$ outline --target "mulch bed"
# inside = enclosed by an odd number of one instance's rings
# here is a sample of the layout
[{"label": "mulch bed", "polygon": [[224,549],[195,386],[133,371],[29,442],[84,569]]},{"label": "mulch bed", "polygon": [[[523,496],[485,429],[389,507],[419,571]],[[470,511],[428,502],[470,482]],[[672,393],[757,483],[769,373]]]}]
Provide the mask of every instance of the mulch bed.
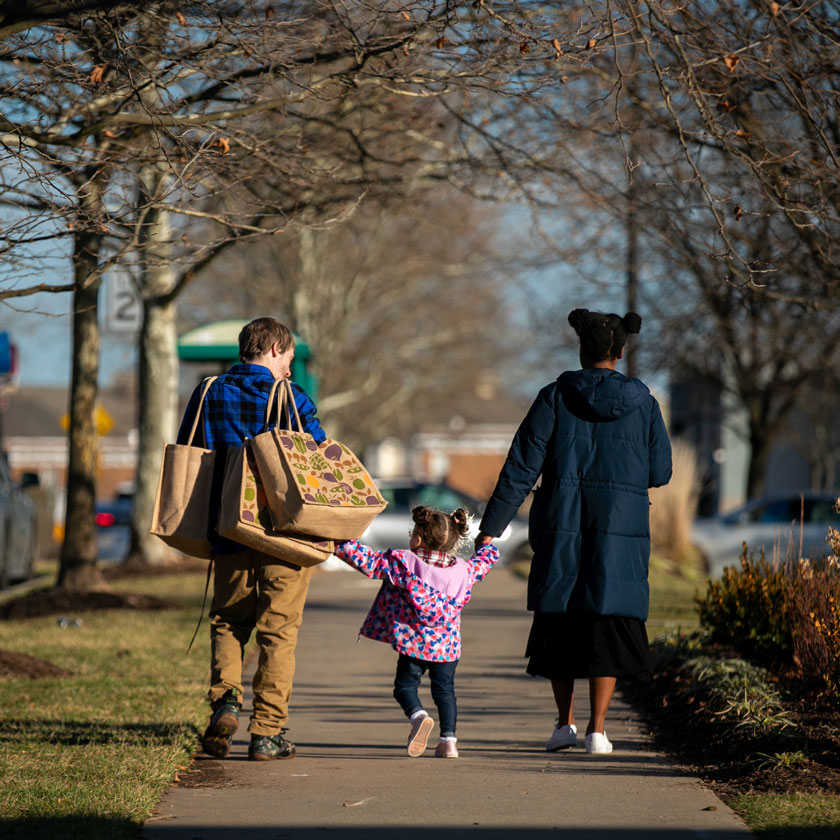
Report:
[{"label": "mulch bed", "polygon": [[50,677],[62,677],[71,676],[72,673],[49,662],[24,654],[8,650],[0,649],[0,679],[15,677],[37,678]]},{"label": "mulch bed", "polygon": [[[816,690],[807,690],[800,681],[782,673],[775,677],[787,717],[796,727],[773,737],[750,737],[747,728],[734,729],[731,721],[725,721],[715,713],[719,710],[705,691],[684,673],[666,670],[655,675],[650,682],[625,687],[624,694],[640,714],[653,744],[710,784],[721,797],[726,799],[747,793],[840,793],[840,709],[837,702]],[[791,756],[802,753],[806,758],[787,765],[774,756],[786,754]]]},{"label": "mulch bed", "polygon": [[80,613],[109,609],[149,610],[153,611],[177,608],[181,606],[173,602],[140,593],[128,593],[109,591],[75,592],[59,589],[33,590],[0,605],[0,620],[14,620],[55,615],[59,616],[66,615],[74,616]]}]

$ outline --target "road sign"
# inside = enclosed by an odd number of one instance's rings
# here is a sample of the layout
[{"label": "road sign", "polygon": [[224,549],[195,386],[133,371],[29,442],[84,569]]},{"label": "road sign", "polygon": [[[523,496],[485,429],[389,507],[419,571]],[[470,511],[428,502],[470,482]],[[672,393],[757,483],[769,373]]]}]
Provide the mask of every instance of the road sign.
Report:
[{"label": "road sign", "polygon": [[106,329],[111,332],[138,332],[142,324],[143,308],[141,299],[130,276],[121,272],[114,272],[108,278],[106,284]]}]

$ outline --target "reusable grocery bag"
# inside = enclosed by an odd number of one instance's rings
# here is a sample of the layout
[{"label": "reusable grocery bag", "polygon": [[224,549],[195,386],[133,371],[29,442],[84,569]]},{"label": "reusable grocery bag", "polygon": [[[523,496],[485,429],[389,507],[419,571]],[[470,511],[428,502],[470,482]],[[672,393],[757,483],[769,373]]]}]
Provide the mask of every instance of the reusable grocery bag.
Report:
[{"label": "reusable grocery bag", "polygon": [[150,532],[172,547],[194,557],[209,558],[213,555],[209,536],[209,511],[215,451],[192,445],[200,420],[205,399],[210,386],[217,377],[213,376],[204,380],[200,399],[187,444],[168,444],[164,446],[159,482],[152,518]]},{"label": "reusable grocery bag", "polygon": [[243,447],[231,447],[227,454],[218,527],[219,535],[298,566],[314,566],[326,560],[334,551],[334,543],[329,540],[297,534],[287,534],[273,529],[264,491],[254,460],[250,441],[246,440]]},{"label": "reusable grocery bag", "polygon": [[[359,538],[370,523],[387,505],[361,461],[342,443],[329,439],[318,445],[310,434],[303,432],[290,383],[283,379],[278,389],[278,401],[283,407],[278,410],[278,419],[285,412],[288,429],[272,428],[253,439],[252,446],[274,527],[280,530],[313,535],[338,541]],[[292,430],[293,416],[298,430]]]}]

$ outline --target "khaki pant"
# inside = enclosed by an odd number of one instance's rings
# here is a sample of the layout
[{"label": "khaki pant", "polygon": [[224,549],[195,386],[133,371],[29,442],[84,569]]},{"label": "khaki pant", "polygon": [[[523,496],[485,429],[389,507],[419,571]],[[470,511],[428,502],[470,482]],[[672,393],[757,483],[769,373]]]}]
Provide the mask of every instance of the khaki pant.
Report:
[{"label": "khaki pant", "polygon": [[248,731],[257,735],[276,735],[288,721],[288,709],[295,667],[295,648],[312,568],[300,568],[254,550],[246,550],[237,554],[214,557],[214,590],[211,608],[211,685],[209,697],[212,702],[233,688],[242,696],[242,668],[244,647],[255,629],[260,658],[253,681],[254,709]]}]

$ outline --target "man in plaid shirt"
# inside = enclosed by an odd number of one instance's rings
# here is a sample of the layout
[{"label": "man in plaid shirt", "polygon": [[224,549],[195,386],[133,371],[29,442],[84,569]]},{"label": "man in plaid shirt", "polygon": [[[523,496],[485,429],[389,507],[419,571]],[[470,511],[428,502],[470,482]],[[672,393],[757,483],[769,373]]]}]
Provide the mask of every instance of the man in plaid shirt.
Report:
[{"label": "man in plaid shirt", "polygon": [[[242,659],[244,647],[255,628],[260,649],[259,662],[253,681],[254,707],[249,727],[251,734],[249,759],[264,760],[294,757],[296,747],[284,737],[294,670],[294,653],[311,572],[216,535],[213,541],[214,592],[211,607],[211,685],[208,695],[214,711],[201,743],[205,752],[221,759],[227,756],[238,723],[242,692]],[[212,383],[204,402],[202,421],[205,447],[216,450],[210,517],[212,529],[217,523],[227,449],[266,430],[267,397],[275,379],[290,377],[290,367],[294,354],[294,341],[287,327],[273,318],[263,317],[248,323],[239,334],[240,362]],[[297,409],[305,430],[320,444],[326,436],[318,420],[314,403],[300,387],[291,382]],[[200,386],[191,394],[178,435],[178,443],[186,443],[200,400]]]}]

